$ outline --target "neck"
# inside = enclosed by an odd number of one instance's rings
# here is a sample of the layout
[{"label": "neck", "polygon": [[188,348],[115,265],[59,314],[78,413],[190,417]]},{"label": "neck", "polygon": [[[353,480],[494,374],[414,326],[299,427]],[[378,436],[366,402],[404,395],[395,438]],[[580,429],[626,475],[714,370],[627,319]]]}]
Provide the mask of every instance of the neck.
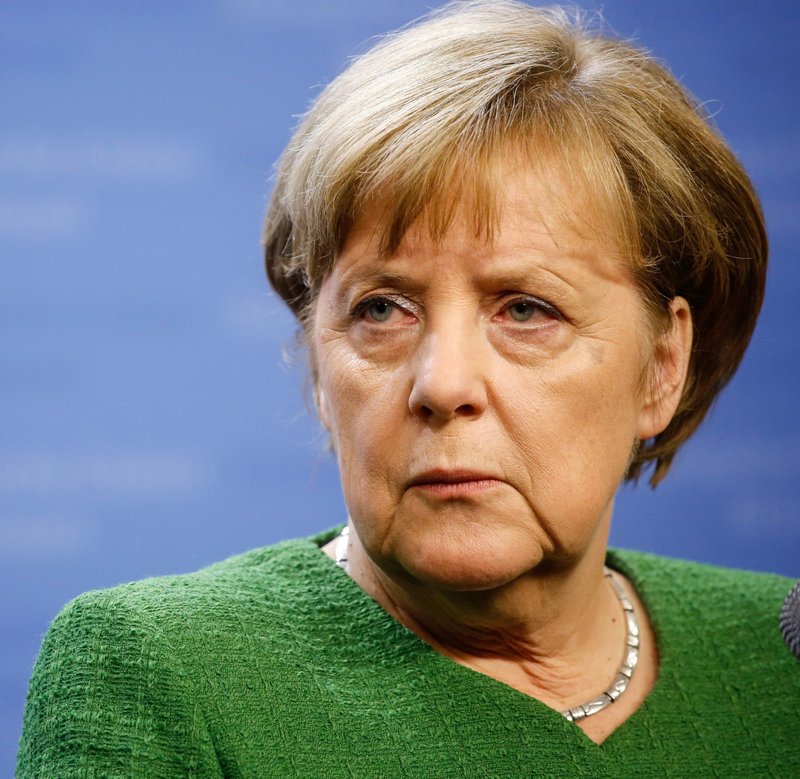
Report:
[{"label": "neck", "polygon": [[477,592],[442,591],[400,572],[386,573],[368,557],[352,527],[348,567],[354,580],[392,616],[446,657],[536,697],[554,708],[563,709],[599,693],[613,677],[619,665],[625,638],[625,623],[619,601],[603,574],[604,543],[600,553],[590,554],[571,567],[541,567],[497,589]]}]

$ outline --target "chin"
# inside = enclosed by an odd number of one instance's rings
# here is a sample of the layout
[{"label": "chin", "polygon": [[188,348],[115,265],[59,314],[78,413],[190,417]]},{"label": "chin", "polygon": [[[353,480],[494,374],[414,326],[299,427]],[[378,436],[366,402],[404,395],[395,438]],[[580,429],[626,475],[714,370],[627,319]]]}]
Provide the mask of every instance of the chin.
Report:
[{"label": "chin", "polygon": [[455,542],[446,539],[416,538],[412,548],[406,549],[404,544],[397,547],[394,558],[407,574],[422,583],[438,589],[464,592],[473,591],[478,592],[501,588],[530,572],[541,562],[543,555],[539,544],[520,544],[518,538],[514,543],[492,544],[480,539],[473,539],[473,544],[462,538]]}]

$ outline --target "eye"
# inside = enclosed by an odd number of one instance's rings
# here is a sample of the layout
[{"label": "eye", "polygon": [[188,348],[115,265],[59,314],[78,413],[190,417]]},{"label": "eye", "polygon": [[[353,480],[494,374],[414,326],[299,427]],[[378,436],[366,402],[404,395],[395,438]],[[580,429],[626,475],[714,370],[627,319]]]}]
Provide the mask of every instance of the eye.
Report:
[{"label": "eye", "polygon": [[536,298],[527,297],[514,299],[503,309],[514,322],[522,323],[545,320],[562,319],[560,312],[552,305]]},{"label": "eye", "polygon": [[522,322],[530,320],[535,315],[537,308],[531,301],[518,301],[508,306],[508,312],[511,318],[518,322]]},{"label": "eye", "polygon": [[361,320],[368,324],[399,324],[409,316],[407,307],[387,296],[374,296],[359,302],[352,311],[351,315],[354,320]]},{"label": "eye", "polygon": [[376,322],[387,322],[391,317],[395,307],[391,302],[385,299],[375,299],[367,303],[361,311],[362,315],[367,317]]}]

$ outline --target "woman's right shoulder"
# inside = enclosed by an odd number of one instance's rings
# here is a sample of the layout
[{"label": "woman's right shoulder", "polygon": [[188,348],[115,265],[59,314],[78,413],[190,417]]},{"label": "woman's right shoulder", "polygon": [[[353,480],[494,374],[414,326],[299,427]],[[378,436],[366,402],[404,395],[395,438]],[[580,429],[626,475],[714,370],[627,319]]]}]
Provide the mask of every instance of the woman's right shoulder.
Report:
[{"label": "woman's right shoulder", "polygon": [[309,601],[325,598],[330,579],[335,582],[338,569],[323,555],[314,539],[300,539],[248,552],[189,574],[151,578],[82,594],[66,605],[55,618],[44,639],[30,684],[18,764],[18,776],[216,776],[218,771],[211,723],[216,701],[251,683],[251,669],[258,666],[261,680],[278,675],[281,650],[294,627],[294,613],[310,611]]},{"label": "woman's right shoulder", "polygon": [[296,539],[248,551],[190,573],[145,578],[108,588],[88,591],[74,598],[56,616],[48,633],[58,636],[92,628],[94,624],[108,632],[117,624],[129,635],[135,624],[147,628],[150,634],[160,634],[167,638],[191,625],[195,631],[207,623],[224,622],[230,618],[238,621],[252,612],[276,618],[283,609],[290,608],[294,596],[306,592],[312,582],[319,584],[316,568],[320,555],[314,539]]}]

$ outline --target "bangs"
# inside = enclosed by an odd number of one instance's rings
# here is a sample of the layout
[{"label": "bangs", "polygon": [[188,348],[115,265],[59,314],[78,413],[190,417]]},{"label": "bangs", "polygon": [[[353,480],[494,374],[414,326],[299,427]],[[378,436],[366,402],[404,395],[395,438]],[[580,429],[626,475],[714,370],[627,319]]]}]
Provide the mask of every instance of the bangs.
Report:
[{"label": "bangs", "polygon": [[347,218],[339,223],[336,246],[341,249],[354,222],[366,211],[377,212],[380,226],[379,249],[381,256],[391,256],[396,252],[412,225],[422,225],[434,244],[444,240],[457,213],[477,240],[493,243],[502,213],[507,178],[517,171],[538,174],[548,189],[548,199],[558,207],[558,216],[579,236],[608,239],[635,271],[644,263],[638,243],[634,211],[621,169],[614,154],[598,133],[590,142],[585,125],[579,133],[562,125],[556,133],[548,126],[533,134],[516,129],[481,128],[459,143],[434,150],[429,157],[415,148],[413,163],[400,153],[395,160],[388,153],[378,166],[379,174],[361,179],[351,197]]}]

